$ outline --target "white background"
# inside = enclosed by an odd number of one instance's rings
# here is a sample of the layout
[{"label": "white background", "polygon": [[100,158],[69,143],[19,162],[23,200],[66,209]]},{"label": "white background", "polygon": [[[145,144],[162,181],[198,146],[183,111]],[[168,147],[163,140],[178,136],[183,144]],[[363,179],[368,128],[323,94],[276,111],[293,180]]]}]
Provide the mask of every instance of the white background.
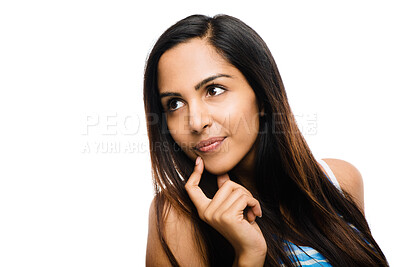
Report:
[{"label": "white background", "polygon": [[254,1],[147,1],[143,3],[131,1],[2,1],[0,5],[0,108],[1,128],[0,151],[0,266],[143,266],[145,261],[148,209],[153,193],[142,98],[143,69],[147,54],[158,37],[166,28],[186,16],[197,13],[211,15],[222,13],[236,16],[255,29],[266,41],[277,63],[284,81],[291,106],[301,125],[308,127],[308,119],[314,117],[316,128],[304,134],[316,158],[342,158],[358,167],[364,178],[366,216],[374,236],[392,266],[399,266],[398,245],[399,163],[399,81],[400,43],[398,37],[400,21],[395,3],[387,1]]}]

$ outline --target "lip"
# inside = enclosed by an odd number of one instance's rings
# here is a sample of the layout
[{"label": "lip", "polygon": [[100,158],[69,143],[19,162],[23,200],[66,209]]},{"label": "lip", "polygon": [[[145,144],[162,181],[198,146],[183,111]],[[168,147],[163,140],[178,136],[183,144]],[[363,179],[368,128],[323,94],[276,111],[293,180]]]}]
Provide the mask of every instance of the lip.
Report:
[{"label": "lip", "polygon": [[206,140],[201,141],[193,148],[201,152],[210,152],[218,148],[222,143],[226,137],[213,137]]}]

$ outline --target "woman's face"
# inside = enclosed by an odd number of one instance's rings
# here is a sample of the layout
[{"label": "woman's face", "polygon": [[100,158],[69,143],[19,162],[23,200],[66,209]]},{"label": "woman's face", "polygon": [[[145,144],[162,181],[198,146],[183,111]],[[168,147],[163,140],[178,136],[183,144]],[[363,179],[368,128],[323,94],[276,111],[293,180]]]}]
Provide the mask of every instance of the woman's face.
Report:
[{"label": "woman's face", "polygon": [[162,106],[166,114],[167,125],[171,135],[175,141],[190,158],[195,160],[198,155],[203,159],[206,169],[211,173],[219,175],[234,169],[250,171],[254,168],[255,150],[254,146],[259,130],[259,112],[255,94],[245,78],[240,71],[230,64],[216,52],[215,48],[207,43],[204,39],[195,38],[186,43],[180,44],[164,53],[159,61],[158,70],[158,83]]}]

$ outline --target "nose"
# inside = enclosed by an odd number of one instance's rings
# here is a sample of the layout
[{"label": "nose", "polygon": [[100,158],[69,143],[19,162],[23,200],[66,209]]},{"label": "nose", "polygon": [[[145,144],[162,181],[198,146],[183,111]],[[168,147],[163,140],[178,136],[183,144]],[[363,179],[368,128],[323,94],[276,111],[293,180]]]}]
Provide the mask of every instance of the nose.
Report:
[{"label": "nose", "polygon": [[192,105],[190,105],[189,112],[189,118],[188,118],[190,130],[193,133],[200,133],[211,126],[212,124],[212,118],[210,113],[206,106],[206,105],[203,104],[198,102],[196,103],[192,103]]}]

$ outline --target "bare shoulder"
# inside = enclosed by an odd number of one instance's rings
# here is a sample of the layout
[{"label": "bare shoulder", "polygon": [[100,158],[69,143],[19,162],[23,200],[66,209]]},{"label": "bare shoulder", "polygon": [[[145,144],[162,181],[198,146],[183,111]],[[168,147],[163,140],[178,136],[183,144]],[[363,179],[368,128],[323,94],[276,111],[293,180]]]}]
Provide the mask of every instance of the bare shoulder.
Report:
[{"label": "bare shoulder", "polygon": [[[167,211],[167,215],[165,221],[165,226],[164,233],[166,242],[178,262],[180,266],[191,266],[195,267],[200,266],[206,266],[203,258],[197,246],[192,223],[190,219],[177,211],[171,206]],[[150,206],[149,215],[149,220],[148,235],[146,255],[146,266],[152,267],[153,266],[172,266],[161,244],[158,234],[156,223],[156,213],[155,200],[154,198]]]},{"label": "bare shoulder", "polygon": [[344,160],[329,158],[322,159],[326,162],[331,169],[337,179],[340,186],[343,190],[348,192],[354,199],[354,200],[363,213],[364,211],[364,187],[362,175],[356,167],[350,163]]}]

